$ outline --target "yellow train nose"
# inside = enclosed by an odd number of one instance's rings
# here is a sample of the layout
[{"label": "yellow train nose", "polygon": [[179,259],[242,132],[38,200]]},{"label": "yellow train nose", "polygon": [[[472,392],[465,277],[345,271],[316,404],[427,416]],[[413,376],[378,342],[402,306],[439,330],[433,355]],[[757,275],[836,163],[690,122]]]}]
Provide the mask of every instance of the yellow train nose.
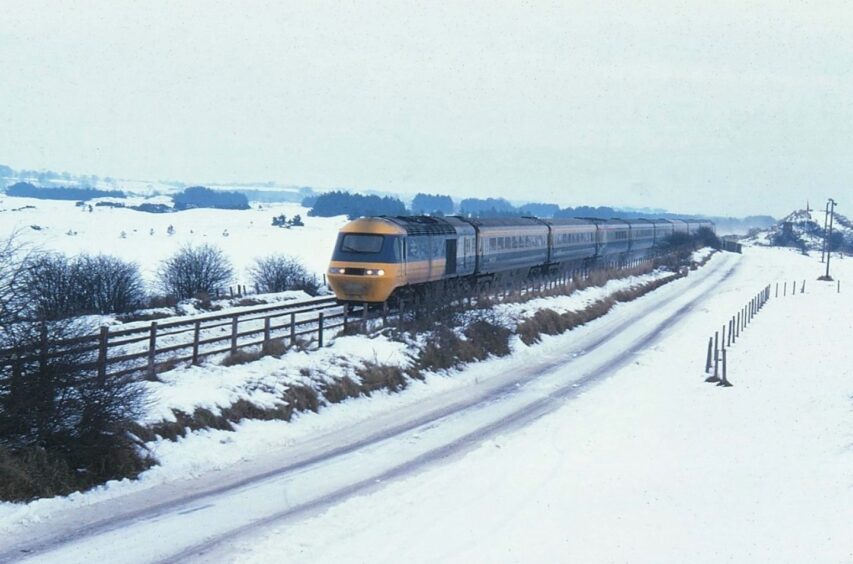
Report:
[{"label": "yellow train nose", "polygon": [[397,278],[398,267],[394,265],[386,265],[380,266],[361,263],[356,266],[350,264],[336,263],[329,268],[328,280],[330,286],[338,298],[343,301],[380,303],[386,301],[398,285]]}]

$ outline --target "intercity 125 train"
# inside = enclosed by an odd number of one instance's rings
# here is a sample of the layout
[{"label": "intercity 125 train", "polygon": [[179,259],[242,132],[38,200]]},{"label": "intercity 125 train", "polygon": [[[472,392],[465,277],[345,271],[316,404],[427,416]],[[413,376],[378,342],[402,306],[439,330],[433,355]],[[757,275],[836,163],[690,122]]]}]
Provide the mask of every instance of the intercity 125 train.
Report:
[{"label": "intercity 125 train", "polygon": [[485,281],[492,284],[502,284],[513,278],[534,276],[567,271],[596,264],[618,263],[629,258],[651,254],[662,241],[675,233],[693,234],[703,227],[714,231],[714,223],[703,220],[540,219],[535,217],[482,219],[457,217],[391,216],[357,218],[342,228],[337,239],[328,274],[329,284],[341,302],[375,303],[387,301],[392,296],[406,296],[439,285],[454,287]]}]

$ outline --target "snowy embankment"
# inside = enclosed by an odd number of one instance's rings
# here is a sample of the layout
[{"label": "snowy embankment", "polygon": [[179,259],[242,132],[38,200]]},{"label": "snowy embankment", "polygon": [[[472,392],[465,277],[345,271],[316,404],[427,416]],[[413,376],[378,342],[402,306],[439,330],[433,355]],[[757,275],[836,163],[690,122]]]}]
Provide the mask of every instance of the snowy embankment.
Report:
[{"label": "snowy embankment", "polygon": [[[342,502],[321,513],[271,529],[227,549],[234,561],[264,562],[274,558],[293,562],[472,562],[635,561],[648,562],[848,562],[853,560],[853,352],[845,341],[853,328],[853,291],[816,283],[820,261],[785,250],[747,248],[741,266],[695,311],[609,379],[527,427],[486,442],[463,457]],[[704,347],[708,336],[767,283],[807,279],[806,293],[772,299],[729,352],[729,376],[735,387],[723,389],[703,382]],[[853,261],[839,260],[833,270],[837,277],[853,281]],[[572,339],[571,334],[549,338],[543,345]]]},{"label": "snowy embankment", "polygon": [[[410,380],[404,394],[388,394],[383,392],[322,407],[319,413],[298,413],[291,422],[246,420],[234,426],[234,431],[214,430],[194,431],[176,441],[160,438],[145,445],[160,463],[133,481],[113,482],[85,493],[21,504],[0,504],[0,529],[43,517],[68,508],[88,505],[190,476],[199,476],[260,455],[272,449],[371,419],[381,413],[415,404],[432,395],[477,385],[483,370],[488,371],[488,360],[478,372],[462,369],[423,374],[424,381]],[[361,336],[338,337],[326,348],[308,351],[291,350],[279,358],[265,357],[248,364],[228,367],[212,362],[199,366],[182,367],[159,375],[159,382],[146,382],[149,402],[142,424],[153,425],[163,421],[176,421],[176,412],[191,414],[200,408],[215,416],[236,403],[246,401],[261,408],[271,408],[281,402],[282,394],[290,387],[303,386],[319,391],[326,385],[346,376],[358,380],[357,371],[367,363],[410,368],[418,351],[419,339],[405,343],[384,336]],[[513,326],[545,306],[560,312],[580,310],[616,292],[661,279],[671,273],[658,272],[611,281],[601,287],[590,287],[567,296],[535,299],[523,304],[504,304],[495,307],[494,316],[502,326]],[[535,348],[528,347],[516,338],[512,341],[513,360],[521,366],[538,355]],[[696,259],[701,260],[706,254],[697,252]]]}]

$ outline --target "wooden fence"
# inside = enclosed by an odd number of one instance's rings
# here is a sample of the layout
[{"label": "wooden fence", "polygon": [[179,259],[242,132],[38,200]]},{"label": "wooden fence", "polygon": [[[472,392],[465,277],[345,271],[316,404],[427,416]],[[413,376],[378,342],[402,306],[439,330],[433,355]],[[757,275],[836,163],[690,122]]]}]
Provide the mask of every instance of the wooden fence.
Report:
[{"label": "wooden fence", "polygon": [[207,315],[162,323],[153,320],[148,326],[115,330],[107,326],[101,327],[100,333],[71,339],[47,342],[47,334],[43,333],[41,350],[22,351],[15,349],[0,349],[0,365],[12,365],[71,356],[88,359],[79,365],[81,369],[97,371],[98,379],[103,381],[109,376],[119,376],[140,372],[152,375],[167,365],[182,362],[197,364],[205,357],[226,353],[234,353],[241,348],[261,345],[275,339],[281,339],[292,344],[307,336],[316,337],[317,346],[322,346],[328,331],[346,326],[347,314],[332,296],[301,301],[297,304],[280,304],[255,308],[233,313]]}]

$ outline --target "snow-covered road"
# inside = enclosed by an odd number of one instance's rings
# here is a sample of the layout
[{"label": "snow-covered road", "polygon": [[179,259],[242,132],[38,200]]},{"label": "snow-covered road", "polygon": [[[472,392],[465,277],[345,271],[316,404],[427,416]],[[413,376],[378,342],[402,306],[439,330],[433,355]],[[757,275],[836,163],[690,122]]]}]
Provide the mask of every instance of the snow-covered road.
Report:
[{"label": "snow-covered road", "polygon": [[262,525],[314,514],[335,502],[379,487],[387,480],[408,475],[482,443],[490,437],[516,429],[562,406],[568,397],[576,396],[590,383],[609,374],[697,304],[732,272],[738,259],[728,255],[712,262],[708,267],[636,302],[624,304],[559,347],[544,347],[539,362],[519,368],[510,362],[493,362],[495,371],[476,386],[437,395],[404,412],[390,412],[351,428],[292,445],[271,457],[184,484],[178,483],[108,501],[54,517],[42,525],[31,525],[18,537],[7,538],[9,548],[0,554],[0,560],[16,558],[26,554],[38,559],[59,559],[68,562],[107,558],[113,561],[141,561],[179,559],[225,549],[228,541]]},{"label": "snow-covered road", "polygon": [[[434,393],[348,426],[295,441],[265,455],[217,471],[54,513],[42,522],[9,529],[0,548],[0,560],[148,562],[153,561],[391,561],[672,561],[765,560],[807,549],[837,562],[851,547],[844,534],[852,504],[848,429],[847,453],[826,452],[840,434],[825,421],[850,422],[849,389],[837,364],[828,365],[827,387],[767,384],[767,369],[783,381],[787,365],[802,370],[816,361],[792,341],[773,342],[791,328],[790,318],[828,308],[842,325],[847,317],[826,287],[809,288],[807,294],[772,301],[730,352],[735,389],[718,389],[702,382],[703,345],[710,334],[767,282],[810,276],[812,265],[796,255],[748,250],[747,256],[718,255],[706,267],[632,303],[620,304],[604,318],[535,346],[535,360],[524,354],[470,366],[471,384]],[[789,421],[810,405],[818,415],[810,424]],[[774,536],[770,517],[784,524],[785,533]],[[812,431],[821,431],[822,443],[802,437]],[[794,447],[807,453],[803,461],[785,450]],[[811,465],[832,461],[808,474]],[[770,330],[770,343],[757,337]],[[761,348],[774,351],[769,362]],[[791,491],[777,491],[787,482]]]}]

